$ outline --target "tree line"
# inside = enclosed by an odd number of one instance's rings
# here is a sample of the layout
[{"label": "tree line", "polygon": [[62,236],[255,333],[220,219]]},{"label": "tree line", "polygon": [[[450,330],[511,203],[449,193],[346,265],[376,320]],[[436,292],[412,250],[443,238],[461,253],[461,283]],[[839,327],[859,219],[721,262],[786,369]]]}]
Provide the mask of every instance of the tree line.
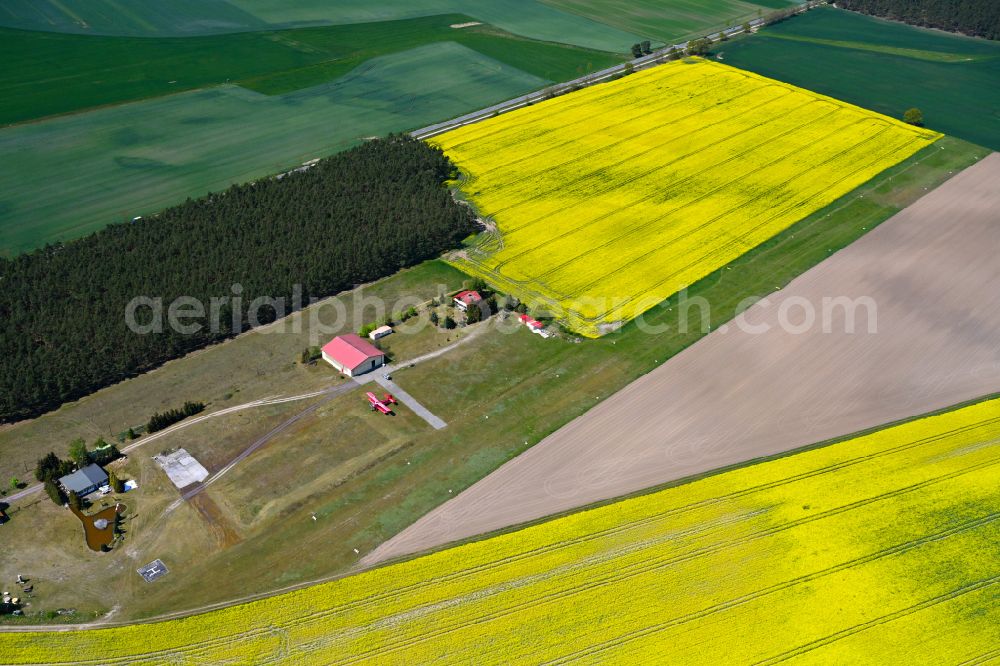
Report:
[{"label": "tree line", "polygon": [[[0,423],[29,418],[239,332],[251,325],[250,304],[257,297],[283,298],[285,302],[260,310],[256,323],[265,324],[292,311],[298,284],[303,303],[348,289],[439,255],[475,230],[473,212],[454,201],[444,182],[455,175],[455,168],[440,150],[402,135],[371,141],[326,159],[307,170],[245,184],[178,205],[150,218],[110,226],[83,239],[54,245],[12,258],[0,258]],[[215,331],[206,325],[196,332],[162,331],[139,335],[125,323],[126,306],[138,295],[162,299],[164,311],[176,297],[191,296],[208,308],[214,297],[220,302],[215,318],[226,324]],[[239,299],[233,299],[234,284],[240,285]],[[152,307],[138,314],[156,315]]]},{"label": "tree line", "polygon": [[838,0],[837,5],[846,9],[924,27],[936,28],[994,40],[1000,39],[1000,3],[995,0]]},{"label": "tree line", "polygon": [[149,420],[146,427],[146,432],[151,433],[162,430],[189,417],[202,412],[205,408],[204,403],[187,401],[181,408],[171,409],[161,413],[157,412],[152,415]]}]

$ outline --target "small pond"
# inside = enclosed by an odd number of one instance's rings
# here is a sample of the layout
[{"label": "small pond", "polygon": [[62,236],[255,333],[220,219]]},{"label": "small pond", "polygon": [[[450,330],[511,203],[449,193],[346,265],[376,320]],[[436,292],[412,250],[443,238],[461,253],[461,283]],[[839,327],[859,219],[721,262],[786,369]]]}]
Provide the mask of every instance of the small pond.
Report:
[{"label": "small pond", "polygon": [[120,503],[106,508],[92,515],[87,515],[80,511],[71,509],[76,516],[80,519],[84,527],[86,543],[91,550],[100,552],[103,546],[110,546],[114,539],[117,515],[125,513],[126,506]]}]

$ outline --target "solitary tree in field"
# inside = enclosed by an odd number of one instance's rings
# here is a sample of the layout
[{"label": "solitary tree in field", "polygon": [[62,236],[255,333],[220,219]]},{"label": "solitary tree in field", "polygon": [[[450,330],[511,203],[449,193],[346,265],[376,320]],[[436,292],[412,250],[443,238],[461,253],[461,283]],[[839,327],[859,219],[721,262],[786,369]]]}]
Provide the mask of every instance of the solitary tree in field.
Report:
[{"label": "solitary tree in field", "polygon": [[651,49],[651,43],[649,40],[645,40],[640,43],[641,50],[643,54],[648,55],[652,52]]},{"label": "solitary tree in field", "polygon": [[636,43],[631,46],[631,52],[634,58],[638,58],[642,56],[643,52],[642,47],[640,43]]},{"label": "solitary tree in field", "polygon": [[916,126],[923,126],[923,116],[921,110],[914,107],[905,111],[903,117],[904,122]]}]

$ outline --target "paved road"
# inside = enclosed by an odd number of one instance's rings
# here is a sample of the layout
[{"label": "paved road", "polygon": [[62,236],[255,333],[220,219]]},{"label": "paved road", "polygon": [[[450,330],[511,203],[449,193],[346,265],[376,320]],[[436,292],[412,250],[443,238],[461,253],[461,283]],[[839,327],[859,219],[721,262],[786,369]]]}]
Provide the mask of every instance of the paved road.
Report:
[{"label": "paved road", "polygon": [[447,424],[425,407],[393,381],[385,378],[383,373],[379,373],[375,378],[376,382],[395,396],[398,400],[404,404],[433,427],[439,430],[445,428]]},{"label": "paved road", "polygon": [[[500,113],[504,113],[545,99],[554,94],[561,94],[574,88],[587,86],[609,80],[623,74],[629,65],[636,71],[660,64],[672,48],[682,53],[687,47],[687,41],[660,48],[648,55],[565,82],[553,85],[545,89],[524,95],[445,121],[437,123],[412,131],[411,136],[418,139],[426,139],[459,127],[481,121]],[[729,27],[716,33],[707,35],[715,42],[724,32],[728,38],[743,32],[743,25]],[[813,0],[799,5],[796,10],[799,14],[817,3]],[[753,19],[747,23],[755,30],[764,25],[764,19]]]}]

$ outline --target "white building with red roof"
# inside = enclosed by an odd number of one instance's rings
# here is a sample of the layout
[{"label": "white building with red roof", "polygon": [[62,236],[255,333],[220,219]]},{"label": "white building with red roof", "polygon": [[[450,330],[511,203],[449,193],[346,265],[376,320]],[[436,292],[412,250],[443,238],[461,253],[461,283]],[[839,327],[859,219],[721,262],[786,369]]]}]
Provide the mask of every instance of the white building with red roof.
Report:
[{"label": "white building with red roof", "polygon": [[322,347],[322,358],[343,374],[351,377],[368,372],[384,365],[385,357],[382,351],[357,335],[353,334],[338,336]]},{"label": "white building with red roof", "polygon": [[454,296],[453,301],[456,307],[464,313],[470,305],[478,305],[482,300],[482,296],[477,291],[471,290],[467,290],[458,293]]}]

